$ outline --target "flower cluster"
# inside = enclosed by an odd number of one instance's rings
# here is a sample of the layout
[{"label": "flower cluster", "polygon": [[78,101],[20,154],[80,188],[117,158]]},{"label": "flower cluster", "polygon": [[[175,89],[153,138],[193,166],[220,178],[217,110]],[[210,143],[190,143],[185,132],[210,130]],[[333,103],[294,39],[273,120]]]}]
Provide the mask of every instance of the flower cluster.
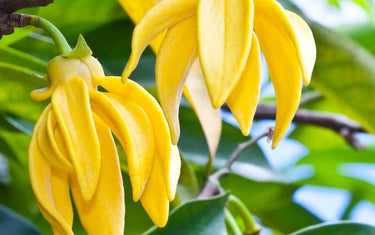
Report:
[{"label": "flower cluster", "polygon": [[[51,97],[51,104],[47,106],[35,126],[29,149],[29,170],[32,187],[42,214],[51,225],[55,234],[72,234],[73,211],[70,196],[70,189],[82,224],[89,234],[123,234],[125,210],[123,185],[118,156],[112,133],[117,137],[125,151],[132,188],[134,201],[140,200],[144,208],[157,226],[164,226],[168,220],[169,202],[174,198],[180,171],[180,157],[177,147],[172,144],[167,122],[157,101],[140,86],[134,82],[129,80],[122,84],[120,77],[105,77],[102,67],[93,56],[81,36],[76,47],[71,53],[56,57],[49,62],[47,72],[49,87],[33,91],[31,95],[33,100],[43,100]],[[99,91],[99,85],[104,91]]]},{"label": "flower cluster", "polygon": [[172,134],[173,142],[177,143],[179,137],[178,108],[184,86],[188,82],[190,70],[197,66],[202,72],[213,108],[218,108],[226,102],[237,120],[244,135],[249,134],[259,97],[260,92],[261,50],[265,57],[275,89],[277,106],[276,122],[274,131],[273,148],[275,148],[285,133],[299,105],[303,80],[307,86],[310,80],[316,57],[316,48],[312,32],[304,20],[294,13],[284,9],[280,4],[273,0],[162,0],[153,6],[154,1],[144,0],[140,1],[118,0],[137,24],[133,34],[132,53],[122,76],[124,81],[128,78],[136,66],[143,51],[150,43],[157,52],[156,73],[156,83],[160,102],[168,121]]}]

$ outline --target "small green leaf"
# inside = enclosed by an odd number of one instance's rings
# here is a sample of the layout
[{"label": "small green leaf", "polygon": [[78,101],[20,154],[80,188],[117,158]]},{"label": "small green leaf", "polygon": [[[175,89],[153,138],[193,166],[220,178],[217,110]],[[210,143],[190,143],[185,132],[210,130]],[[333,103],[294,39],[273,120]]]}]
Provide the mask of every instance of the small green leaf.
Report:
[{"label": "small green leaf", "polygon": [[347,221],[349,222],[330,223],[326,223],[313,226],[306,228],[291,234],[289,235],[371,235],[375,234],[375,227],[373,226],[368,225],[359,223],[351,222]]},{"label": "small green leaf", "polygon": [[41,232],[29,221],[25,218],[19,215],[2,205],[0,205],[0,230],[2,235],[26,234],[29,235],[41,235]]},{"label": "small green leaf", "polygon": [[197,179],[195,174],[192,170],[188,163],[185,159],[181,153],[181,170],[178,187],[177,188],[177,194],[179,198],[181,201],[185,201],[189,200],[193,198],[197,195],[199,190],[198,185]]},{"label": "small green leaf", "polygon": [[226,235],[226,229],[224,221],[224,211],[228,198],[228,194],[224,195],[218,196],[206,199],[190,201],[172,211],[167,224],[165,228],[158,228],[154,227],[145,233],[145,235],[179,235],[183,234],[206,235]]}]

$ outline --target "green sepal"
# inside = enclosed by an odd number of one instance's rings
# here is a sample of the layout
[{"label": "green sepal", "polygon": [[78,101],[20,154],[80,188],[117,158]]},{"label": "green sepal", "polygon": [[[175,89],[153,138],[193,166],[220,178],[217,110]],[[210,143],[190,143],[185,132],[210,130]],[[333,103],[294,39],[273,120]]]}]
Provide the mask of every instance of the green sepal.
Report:
[{"label": "green sepal", "polygon": [[80,34],[78,38],[77,43],[74,49],[70,52],[63,55],[62,56],[66,58],[69,58],[82,59],[92,55],[92,50],[90,49],[82,35]]}]

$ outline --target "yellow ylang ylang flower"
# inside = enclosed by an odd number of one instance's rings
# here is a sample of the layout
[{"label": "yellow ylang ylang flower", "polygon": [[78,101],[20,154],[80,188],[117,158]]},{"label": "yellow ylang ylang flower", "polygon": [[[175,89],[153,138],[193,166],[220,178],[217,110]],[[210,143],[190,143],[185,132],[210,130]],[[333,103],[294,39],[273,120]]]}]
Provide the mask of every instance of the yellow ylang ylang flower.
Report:
[{"label": "yellow ylang ylang flower", "polygon": [[[237,120],[244,135],[248,135],[259,98],[260,88],[261,50],[265,57],[275,89],[277,106],[277,112],[273,143],[274,149],[285,133],[298,107],[303,82],[307,85],[310,80],[316,57],[316,48],[312,32],[304,20],[294,13],[286,10],[276,0],[164,0],[160,1],[150,0],[137,1],[125,0],[119,0],[135,21],[139,19],[133,34],[132,53],[122,76],[124,82],[136,67],[141,54],[147,45],[152,43],[153,48],[158,50],[156,66],[156,81],[160,103],[165,113],[172,132],[173,139],[176,143],[179,135],[178,116],[178,108],[182,91],[191,68],[196,62],[200,65],[212,104],[216,109],[226,102]],[[144,14],[142,18],[138,15]]]},{"label": "yellow ylang ylang flower", "polygon": [[[70,189],[82,224],[89,234],[123,234],[125,210],[123,185],[116,146],[112,134],[116,136],[125,150],[134,201],[141,200],[142,205],[157,226],[164,226],[168,220],[169,203],[174,197],[180,170],[180,159],[177,147],[171,143],[171,138],[166,120],[156,100],[139,85],[129,80],[122,84],[120,77],[106,77],[100,64],[94,57],[81,36],[77,45],[71,53],[56,57],[50,61],[47,68],[48,88],[33,91],[30,96],[34,100],[43,100],[51,98],[51,103],[45,109],[35,125],[29,149],[29,170],[32,187],[39,207],[43,215],[51,225],[55,234],[72,234],[73,211],[70,196]],[[105,92],[97,90],[99,86],[105,89]]]}]

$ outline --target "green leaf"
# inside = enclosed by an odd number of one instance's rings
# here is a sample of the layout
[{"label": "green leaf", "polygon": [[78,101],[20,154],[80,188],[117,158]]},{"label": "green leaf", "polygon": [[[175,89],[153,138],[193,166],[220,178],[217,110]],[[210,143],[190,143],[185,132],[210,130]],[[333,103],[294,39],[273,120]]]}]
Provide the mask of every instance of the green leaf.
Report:
[{"label": "green leaf", "polygon": [[218,196],[206,199],[196,200],[188,202],[177,208],[171,212],[167,225],[163,228],[157,228],[155,227],[145,233],[149,235],[177,235],[184,234],[207,235],[226,235],[226,229],[224,221],[224,211],[228,198],[228,194],[224,195]]},{"label": "green leaf", "polygon": [[17,66],[10,64],[0,62],[0,88],[1,86],[0,95],[0,113],[9,113],[14,115],[18,117],[33,121],[37,120],[40,114],[44,108],[47,102],[36,102],[32,101],[29,97],[29,93],[34,89],[41,88],[46,86],[46,81],[36,76],[33,71]]},{"label": "green leaf", "polygon": [[36,73],[41,74],[41,75],[46,73],[47,62],[46,64],[46,62],[28,54],[18,50],[8,47],[0,47],[0,61],[5,63],[12,64],[26,68],[35,72]]},{"label": "green leaf", "polygon": [[329,29],[323,27],[315,23],[309,24],[312,27],[317,44],[318,58],[315,68],[311,85],[318,90],[328,99],[340,107],[345,114],[361,123],[364,128],[370,132],[375,133],[375,100],[373,93],[375,88],[375,58],[363,48],[342,36]]},{"label": "green leaf", "polygon": [[309,227],[296,232],[289,235],[347,235],[371,235],[375,234],[375,227],[373,226],[368,225],[359,223],[351,222],[340,222],[338,223],[327,223],[321,224],[314,226]]},{"label": "green leaf", "polygon": [[228,190],[242,201],[246,205],[250,212],[261,219],[263,225],[273,228],[285,233],[289,233],[313,224],[321,223],[322,221],[310,212],[299,205],[293,202],[292,198],[294,193],[298,188],[298,186],[290,184],[277,182],[258,182],[232,173],[230,176],[221,180],[222,185],[224,189]]},{"label": "green leaf", "polygon": [[19,215],[7,208],[2,205],[0,205],[0,230],[2,235],[26,234],[31,235],[41,235],[41,232],[29,221],[25,218]]}]

